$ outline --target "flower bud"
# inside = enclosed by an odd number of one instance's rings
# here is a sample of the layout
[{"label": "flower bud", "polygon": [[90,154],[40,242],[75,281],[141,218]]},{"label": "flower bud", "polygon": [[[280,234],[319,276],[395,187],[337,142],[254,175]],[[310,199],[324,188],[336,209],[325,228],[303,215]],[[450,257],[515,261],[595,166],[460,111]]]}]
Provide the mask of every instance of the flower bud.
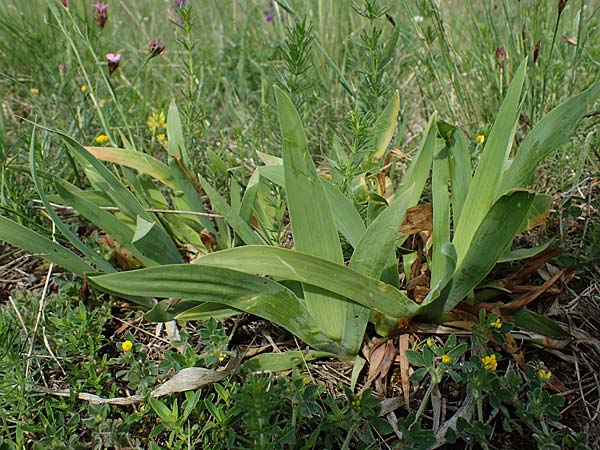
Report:
[{"label": "flower bud", "polygon": [[535,63],[537,61],[541,47],[541,40],[538,40],[535,45],[533,53],[533,62]]},{"label": "flower bud", "polygon": [[504,48],[505,47],[500,46],[502,47],[498,47],[496,51],[496,59],[499,65],[503,64],[506,58],[506,52]]}]

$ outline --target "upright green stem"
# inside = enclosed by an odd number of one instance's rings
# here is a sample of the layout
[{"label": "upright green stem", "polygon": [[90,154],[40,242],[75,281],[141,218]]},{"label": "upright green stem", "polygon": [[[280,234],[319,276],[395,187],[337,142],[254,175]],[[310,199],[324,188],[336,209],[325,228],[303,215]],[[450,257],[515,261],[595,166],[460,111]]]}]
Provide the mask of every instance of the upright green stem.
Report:
[{"label": "upright green stem", "polygon": [[424,411],[426,407],[434,389],[437,384],[432,381],[428,387],[427,392],[426,390],[425,394],[417,411],[413,424],[417,422]]},{"label": "upright green stem", "polygon": [[[540,101],[541,105],[544,104],[546,87],[547,83],[547,78],[549,66],[552,60],[552,56],[554,48],[559,25],[561,16],[561,14],[559,11],[555,25],[550,51],[548,58],[545,65],[543,76],[542,89]],[[542,109],[541,113],[543,114],[543,107],[542,105]]]}]

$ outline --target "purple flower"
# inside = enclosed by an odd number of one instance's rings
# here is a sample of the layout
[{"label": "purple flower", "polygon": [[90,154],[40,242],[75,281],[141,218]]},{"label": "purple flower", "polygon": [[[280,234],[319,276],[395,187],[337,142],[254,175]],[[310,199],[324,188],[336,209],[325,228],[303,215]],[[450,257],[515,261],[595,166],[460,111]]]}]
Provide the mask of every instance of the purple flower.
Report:
[{"label": "purple flower", "polygon": [[94,15],[94,19],[102,29],[105,27],[108,18],[107,14],[107,10],[110,4],[98,2],[92,5],[96,10]]},{"label": "purple flower", "polygon": [[269,11],[265,11],[264,14],[266,23],[267,22],[272,22],[273,18],[273,17]]},{"label": "purple flower", "polygon": [[183,8],[188,6],[188,1],[186,0],[174,0],[174,8],[176,9]]},{"label": "purple flower", "polygon": [[68,0],[60,0],[62,5],[63,5],[64,8],[68,8]]},{"label": "purple flower", "polygon": [[98,13],[105,13],[109,6],[109,4],[100,2],[96,2],[98,3],[93,4],[94,9],[95,8]]},{"label": "purple flower", "polygon": [[109,53],[105,55],[108,62],[109,77],[117,68],[118,68],[121,60],[121,53]]}]

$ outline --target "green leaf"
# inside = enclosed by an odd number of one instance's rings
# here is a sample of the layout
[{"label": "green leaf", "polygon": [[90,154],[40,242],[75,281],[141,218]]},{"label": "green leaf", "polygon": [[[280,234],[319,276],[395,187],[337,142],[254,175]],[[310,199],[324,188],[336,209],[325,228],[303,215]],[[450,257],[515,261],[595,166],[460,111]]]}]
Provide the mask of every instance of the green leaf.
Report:
[{"label": "green leaf", "polygon": [[167,148],[168,152],[171,157],[178,158],[183,162],[185,166],[189,167],[189,157],[186,148],[183,135],[183,129],[178,109],[174,100],[172,100],[170,104],[167,119],[167,130],[168,144]]},{"label": "green leaf", "polygon": [[432,255],[430,263],[431,281],[431,285],[434,286],[441,280],[444,275],[446,267],[446,262],[444,257],[441,253],[442,246],[450,241],[450,196],[448,190],[448,181],[450,174],[448,160],[451,149],[445,145],[439,145],[445,141],[437,140],[437,143],[433,159],[432,178],[432,197],[433,219],[432,246]]},{"label": "green leaf", "polygon": [[183,260],[172,240],[168,236],[155,222],[149,222],[142,217],[138,216],[137,221],[137,225],[131,242],[136,249],[147,257],[161,264],[171,264],[182,263]]},{"label": "green leaf", "polygon": [[496,201],[477,229],[467,253],[458,266],[451,281],[452,285],[448,295],[440,295],[435,301],[425,302],[419,314],[433,320],[438,320],[442,314],[451,310],[473,289],[481,282],[498,261],[512,240],[528,210],[533,200],[535,194],[528,191],[519,190],[506,194]]},{"label": "green leaf", "polygon": [[468,149],[468,144],[464,135],[460,129],[456,128],[452,135],[452,144],[450,148],[449,161],[449,166],[451,182],[452,196],[452,213],[454,226],[457,226],[471,183],[471,164]]},{"label": "green leaf", "polygon": [[527,231],[545,222],[549,214],[553,199],[551,195],[543,194],[536,194],[536,195],[528,213],[520,227],[519,232]]},{"label": "green leaf", "polygon": [[291,369],[313,360],[326,357],[332,357],[331,353],[311,350],[305,353],[300,351],[289,351],[282,353],[268,353],[255,356],[244,363],[240,366],[241,370],[252,372],[261,372],[265,371],[272,372],[277,372]]},{"label": "green leaf", "polygon": [[[100,288],[113,292],[139,296],[150,296],[164,298],[175,298],[220,304],[261,317],[283,327],[314,348],[347,357],[336,344],[323,334],[302,303],[291,291],[278,283],[264,278],[221,267],[189,264],[179,264],[115,273],[110,276],[89,276],[90,282]],[[177,316],[177,320],[187,320],[186,312],[182,312]]]},{"label": "green leaf", "polygon": [[[355,248],[366,229],[366,228],[360,215],[350,200],[333,185],[327,180],[320,178],[322,184],[328,199],[337,229],[350,243]],[[258,168],[260,175],[264,177],[273,183],[283,187],[285,183],[283,173],[283,167],[279,166],[263,166]]]},{"label": "green leaf", "polygon": [[[132,150],[104,147],[85,147],[86,150],[97,158],[101,160],[119,164],[126,167],[132,168],[157,180],[172,189],[176,194],[174,199],[176,207],[182,210],[188,210],[198,212],[205,212],[205,209],[193,184],[189,178],[187,178],[177,164],[167,165],[149,155]],[[190,216],[192,220],[197,221],[209,230],[214,231],[210,220],[206,217]],[[183,197],[177,195],[180,191],[183,195]]]},{"label": "green leaf", "polygon": [[170,409],[161,401],[152,397],[151,396],[148,400],[152,408],[163,422],[167,424],[174,424],[177,420],[178,414]]},{"label": "green leaf", "polygon": [[202,176],[198,175],[201,184],[203,189],[209,198],[214,209],[220,213],[235,232],[242,240],[245,243],[249,245],[263,245],[265,242],[248,223],[244,222],[238,214],[226,201]]},{"label": "green leaf", "polygon": [[511,148],[515,133],[521,92],[525,76],[526,64],[526,59],[520,66],[515,74],[482,153],[455,231],[453,242],[457,252],[459,266],[471,247],[471,242],[475,233],[496,199],[501,180],[502,169],[506,162]]},{"label": "green leaf", "polygon": [[58,265],[71,272],[83,277],[84,273],[94,271],[94,268],[90,265],[82,258],[68,249],[21,225],[7,218],[0,216],[0,240],[5,241],[34,255],[37,255],[50,262]]},{"label": "green leaf", "polygon": [[587,90],[559,105],[543,117],[531,130],[521,145],[514,159],[505,174],[498,194],[502,194],[512,188],[525,187],[529,185],[538,166],[554,149],[567,142],[574,132],[581,118],[600,96],[600,83],[596,83]]},{"label": "green leaf", "polygon": [[373,135],[375,143],[375,148],[369,157],[373,160],[380,160],[385,156],[386,150],[393,137],[400,109],[400,102],[399,91],[396,90],[393,95],[391,100],[376,121],[373,128]]},{"label": "green leaf", "polygon": [[[351,258],[350,267],[378,280],[384,271],[390,283],[398,286],[398,275],[395,242],[407,209],[418,202],[429,175],[436,141],[435,116],[429,124],[418,151],[405,174],[395,195],[394,201],[378,215],[368,227],[355,249]],[[371,313],[363,308],[351,307],[346,312],[346,331],[345,335],[349,345],[359,346],[357,331],[363,330],[360,336],[364,335],[365,317]],[[379,325],[378,330],[384,330],[383,326]],[[380,321],[379,317],[374,317],[375,321]]]},{"label": "green leaf", "polygon": [[340,233],[347,239],[351,246],[355,248],[366,230],[366,228],[361,216],[350,200],[331,183],[327,180],[321,178],[321,182],[326,194],[333,213],[336,226]]},{"label": "green leaf", "polygon": [[548,248],[551,242],[547,242],[538,246],[529,248],[522,248],[511,251],[506,253],[500,258],[499,257],[498,263],[508,262],[530,258],[540,253]]},{"label": "green leaf", "polygon": [[246,246],[212,253],[203,256],[193,261],[193,265],[206,265],[222,267],[253,274],[268,275],[279,278],[298,281],[315,286],[334,293],[370,308],[375,311],[395,317],[411,317],[416,313],[418,305],[408,298],[405,292],[347,267],[310,255],[286,249],[267,246]]},{"label": "green leaf", "polygon": [[83,192],[73,185],[60,179],[55,180],[57,190],[63,202],[73,207],[84,217],[92,223],[100,228],[125,247],[138,259],[146,266],[158,265],[157,261],[147,257],[134,246],[132,244],[132,240],[135,232],[126,224],[109,212],[104,210],[87,200],[83,194]]},{"label": "green leaf", "polygon": [[[298,114],[289,97],[279,88],[275,87],[282,138],[282,151],[284,163],[285,186],[295,248],[300,251],[338,263],[343,263],[343,257],[339,238],[329,203],[308,149],[308,143]],[[305,300],[309,311],[325,334],[337,341],[342,341],[346,303],[334,296],[324,295],[308,285],[305,289]]]},{"label": "green leaf", "polygon": [[406,350],[405,354],[407,358],[411,364],[418,367],[426,365],[423,356],[419,352],[412,350]]},{"label": "green leaf", "polygon": [[58,216],[50,204],[46,196],[45,192],[37,175],[36,166],[35,143],[35,130],[31,136],[30,150],[29,155],[30,168],[33,181],[47,214],[48,214],[58,230],[66,237],[71,244],[92,261],[95,266],[100,270],[104,272],[113,272],[115,269],[91,248],[83,243],[79,238]]},{"label": "green leaf", "polygon": [[522,308],[513,314],[512,318],[515,325],[530,331],[541,334],[544,336],[555,337],[567,337],[571,334],[554,321],[547,317],[524,308]]}]

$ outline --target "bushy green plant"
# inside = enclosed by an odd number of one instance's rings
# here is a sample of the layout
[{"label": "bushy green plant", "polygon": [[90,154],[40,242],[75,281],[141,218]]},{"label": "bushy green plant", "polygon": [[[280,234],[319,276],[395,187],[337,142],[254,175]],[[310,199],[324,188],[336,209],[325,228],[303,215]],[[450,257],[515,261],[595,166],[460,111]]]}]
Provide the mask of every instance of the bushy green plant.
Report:
[{"label": "bushy green plant", "polygon": [[[76,237],[51,208],[36,168],[35,141],[31,144],[30,165],[39,194],[58,228],[90,261],[2,217],[2,238],[31,251],[45,250],[45,257],[80,275],[98,269],[108,274],[88,277],[96,287],[125,295],[147,308],[155,306],[152,297],[179,299],[177,305],[161,301],[146,317],[162,320],[173,318],[189,320],[244,311],[276,322],[316,349],[349,359],[357,355],[368,320],[374,321],[382,335],[393,331],[395,320],[417,316],[442,322],[450,311],[471,294],[497,262],[535,254],[540,249],[510,253],[512,238],[548,211],[548,198],[527,190],[539,162],[570,135],[577,121],[600,92],[598,84],[548,113],[529,134],[513,156],[511,152],[526,66],[525,62],[518,68],[472,177],[466,141],[458,128],[432,118],[419,149],[395,193],[368,204],[366,219],[354,198],[345,197],[333,184],[319,176],[310,155],[300,119],[287,94],[276,88],[283,147],[283,159],[262,155],[269,164],[256,169],[241,199],[232,194],[230,205],[203,177],[190,174],[177,109],[172,105],[168,116],[169,165],[134,150],[99,147],[84,148],[67,136],[62,135],[74,158],[81,163],[94,191],[82,191],[60,179],[47,178],[55,182],[61,201],[71,205],[117,240],[146,269],[110,274],[115,270]],[[395,245],[406,210],[417,204],[432,169],[433,231],[430,256],[431,290],[421,305],[411,300],[399,286]],[[271,228],[266,197],[259,197],[264,179],[285,188],[294,249],[280,248],[265,231]],[[397,93],[377,121],[375,145],[369,157],[382,158],[392,137],[399,108]],[[549,334],[562,334],[562,330],[525,310],[514,315],[518,324]],[[204,229],[216,233],[221,248],[235,247],[210,253],[198,234]],[[198,190],[206,192],[215,212],[221,213],[216,230],[207,217]],[[176,244],[190,244],[203,255],[186,264]],[[121,181],[96,158],[138,170],[138,176],[126,168]],[[340,233],[353,249],[348,266],[344,265]],[[150,176],[171,189],[171,200],[146,177]],[[184,214],[169,214],[170,203]],[[297,287],[292,291],[282,280],[294,281]],[[100,206],[117,207],[115,215]]]}]

